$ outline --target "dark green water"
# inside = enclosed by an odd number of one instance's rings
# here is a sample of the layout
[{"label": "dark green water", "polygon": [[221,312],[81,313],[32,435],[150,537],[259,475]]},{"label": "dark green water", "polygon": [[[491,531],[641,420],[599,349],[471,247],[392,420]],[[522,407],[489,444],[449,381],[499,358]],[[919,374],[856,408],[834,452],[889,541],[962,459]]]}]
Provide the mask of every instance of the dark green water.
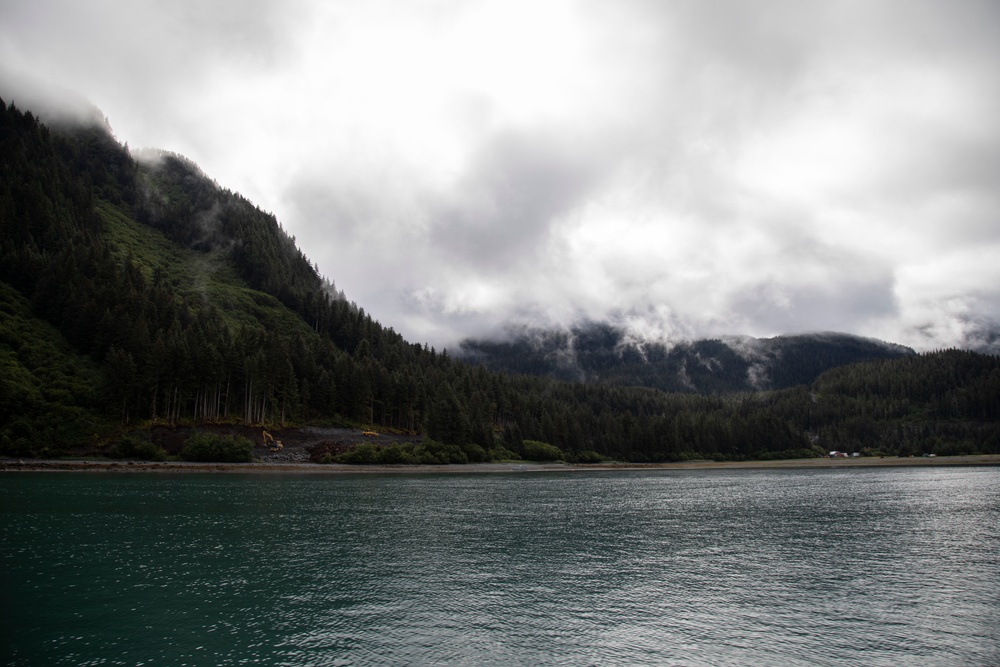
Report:
[{"label": "dark green water", "polygon": [[9,665],[903,665],[1000,665],[1000,469],[996,468],[835,470],[378,476],[303,476],[9,473],[0,476],[0,659]]}]

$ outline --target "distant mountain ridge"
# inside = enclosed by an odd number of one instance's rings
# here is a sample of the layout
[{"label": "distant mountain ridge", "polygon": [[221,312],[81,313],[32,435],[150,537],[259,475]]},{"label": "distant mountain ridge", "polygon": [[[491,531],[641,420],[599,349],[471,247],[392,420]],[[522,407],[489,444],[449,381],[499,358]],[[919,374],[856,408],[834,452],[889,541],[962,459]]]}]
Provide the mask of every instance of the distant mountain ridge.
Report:
[{"label": "distant mountain ridge", "polygon": [[669,392],[719,394],[732,392],[772,390],[811,384],[826,370],[853,363],[896,358],[916,354],[912,349],[896,344],[847,334],[830,332],[782,336],[762,339],[739,336],[674,343],[638,342],[623,329],[607,324],[591,322],[565,330],[522,330],[509,341],[466,340],[461,344],[459,357],[494,370],[616,386],[642,386]]}]

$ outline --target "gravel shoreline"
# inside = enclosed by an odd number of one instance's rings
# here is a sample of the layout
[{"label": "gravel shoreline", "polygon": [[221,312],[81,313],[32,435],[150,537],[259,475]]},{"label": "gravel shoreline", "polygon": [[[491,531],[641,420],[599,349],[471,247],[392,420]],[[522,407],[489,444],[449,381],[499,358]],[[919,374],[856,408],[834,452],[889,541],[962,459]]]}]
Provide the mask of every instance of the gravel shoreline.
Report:
[{"label": "gravel shoreline", "polygon": [[113,473],[232,473],[255,474],[319,474],[334,475],[355,474],[518,473],[541,472],[575,472],[633,470],[685,470],[847,468],[919,466],[987,466],[1000,465],[1000,455],[977,455],[977,456],[885,458],[865,457],[849,459],[834,459],[830,458],[732,462],[696,461],[673,463],[634,464],[616,463],[590,464],[534,463],[523,462],[450,465],[354,465],[261,461],[250,463],[210,463],[82,460],[62,459],[58,460],[0,459],[0,472],[90,472]]}]

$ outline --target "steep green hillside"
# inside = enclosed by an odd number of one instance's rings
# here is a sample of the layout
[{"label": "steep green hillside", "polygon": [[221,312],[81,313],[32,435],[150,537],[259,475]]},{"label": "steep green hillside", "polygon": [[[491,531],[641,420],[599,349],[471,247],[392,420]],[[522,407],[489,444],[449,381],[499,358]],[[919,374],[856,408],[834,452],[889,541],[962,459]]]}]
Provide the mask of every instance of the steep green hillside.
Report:
[{"label": "steep green hillside", "polygon": [[182,247],[169,240],[157,229],[137,223],[106,202],[98,201],[95,208],[105,224],[105,232],[115,259],[123,265],[130,265],[140,272],[144,281],[156,283],[164,279],[169,281],[170,289],[189,306],[193,315],[206,310],[212,317],[220,317],[227,329],[237,331],[262,325],[266,329],[309,337],[312,332],[302,319],[274,297],[249,287],[238,275],[229,251],[222,249],[199,251]]},{"label": "steep green hillside", "polygon": [[0,282],[0,417],[0,450],[12,455],[29,456],[34,452],[53,453],[59,450],[87,444],[93,440],[98,426],[93,411],[100,403],[99,389],[101,378],[98,365],[74,351],[54,327],[32,315],[30,304],[7,284]]}]

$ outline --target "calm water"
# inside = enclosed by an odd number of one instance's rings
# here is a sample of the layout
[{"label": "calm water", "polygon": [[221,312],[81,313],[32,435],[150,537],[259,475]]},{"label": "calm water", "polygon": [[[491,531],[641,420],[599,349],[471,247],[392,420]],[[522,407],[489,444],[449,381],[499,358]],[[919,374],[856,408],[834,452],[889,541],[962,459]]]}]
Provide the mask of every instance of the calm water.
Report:
[{"label": "calm water", "polygon": [[121,474],[5,474],[0,477],[0,660],[10,665],[846,665],[1000,665],[1000,468],[930,469],[382,476],[284,476]]}]

